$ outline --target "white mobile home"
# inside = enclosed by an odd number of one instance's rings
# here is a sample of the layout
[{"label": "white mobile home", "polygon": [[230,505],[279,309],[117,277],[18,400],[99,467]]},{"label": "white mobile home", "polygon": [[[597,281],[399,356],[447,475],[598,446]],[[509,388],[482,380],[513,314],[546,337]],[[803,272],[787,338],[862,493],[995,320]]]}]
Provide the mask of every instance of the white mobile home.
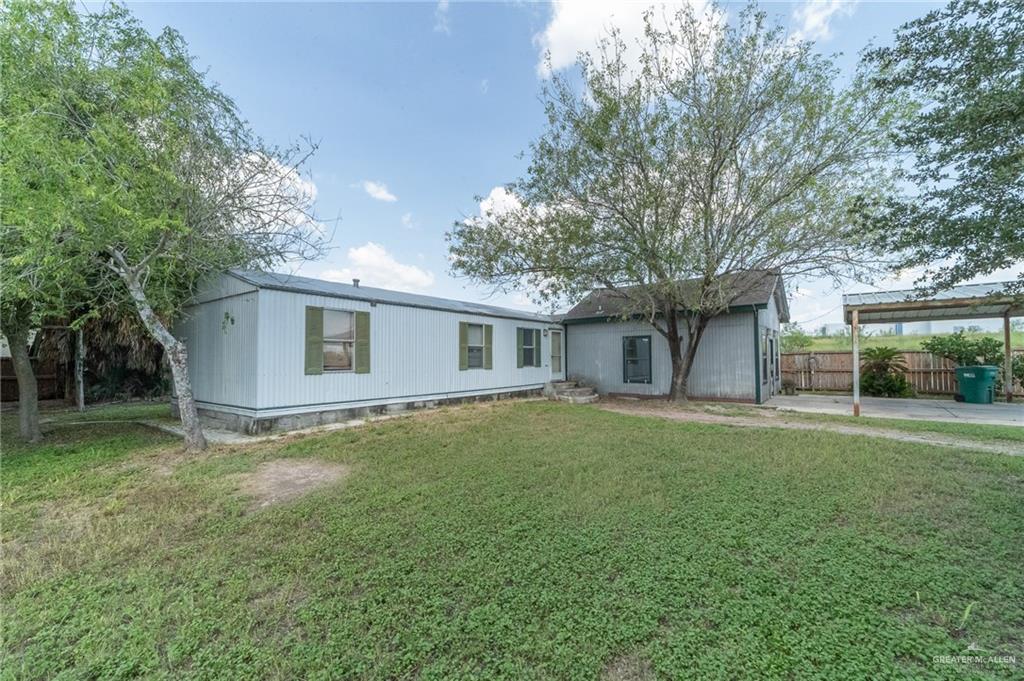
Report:
[{"label": "white mobile home", "polygon": [[548,381],[564,378],[562,327],[549,316],[491,306],[286,275],[248,271],[230,271],[203,287],[176,327],[177,336],[186,340],[194,395],[202,417],[227,427],[252,433],[339,421],[378,411],[494,396],[538,394]]},{"label": "white mobile home", "polygon": [[[193,392],[202,417],[221,426],[252,433],[330,423],[382,411],[501,396],[539,394],[547,383],[568,378],[578,380],[602,393],[652,397],[667,394],[672,370],[666,341],[646,321],[625,316],[621,293],[597,290],[563,316],[555,317],[491,306],[286,275],[249,271],[231,271],[207,283],[176,325],[176,335],[187,343]],[[789,318],[781,277],[758,273],[757,286],[745,286],[726,312],[713,319],[703,338],[690,379],[691,397],[762,402],[779,389],[779,323]]]}]

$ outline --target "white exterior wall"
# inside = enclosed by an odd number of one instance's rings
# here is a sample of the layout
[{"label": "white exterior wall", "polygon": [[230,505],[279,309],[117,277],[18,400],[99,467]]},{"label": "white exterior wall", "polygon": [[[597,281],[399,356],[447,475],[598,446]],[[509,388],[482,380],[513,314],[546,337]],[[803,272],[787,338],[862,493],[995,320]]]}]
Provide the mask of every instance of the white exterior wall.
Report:
[{"label": "white exterior wall", "polygon": [[[570,324],[566,326],[568,353],[568,370],[570,378],[578,378],[603,393],[626,393],[644,395],[665,395],[670,389],[672,368],[668,344],[665,338],[644,321],[613,321]],[[689,394],[693,396],[748,400],[755,400],[754,353],[754,315],[751,310],[717,317],[711,320],[702,338],[689,379]],[[652,383],[623,383],[623,336],[649,335],[651,339]]]},{"label": "white exterior wall", "polygon": [[[255,366],[258,384],[256,407],[261,417],[420,400],[437,399],[542,387],[550,378],[550,334],[542,336],[542,366],[517,368],[516,328],[559,328],[551,324],[394,305],[380,304],[309,294],[263,289],[259,291],[258,360]],[[349,372],[326,372],[320,375],[304,375],[305,306],[369,312],[371,369],[366,375]],[[493,325],[493,369],[459,370],[458,326],[460,321]]]},{"label": "white exterior wall", "polygon": [[237,408],[255,409],[257,401],[258,307],[259,292],[249,286],[247,292],[243,289],[221,290],[227,297],[211,299],[210,293],[203,297],[208,301],[187,308],[182,318],[175,325],[175,335],[185,342],[188,351],[189,371],[194,396],[197,400],[210,405],[230,405]]}]

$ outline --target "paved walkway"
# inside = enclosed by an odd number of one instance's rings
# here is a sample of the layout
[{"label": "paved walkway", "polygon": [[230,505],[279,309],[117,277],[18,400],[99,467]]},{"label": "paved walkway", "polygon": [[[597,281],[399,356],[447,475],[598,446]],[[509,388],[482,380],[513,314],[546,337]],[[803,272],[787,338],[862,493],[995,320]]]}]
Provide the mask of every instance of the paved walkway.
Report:
[{"label": "paved walkway", "polygon": [[980,451],[1018,456],[1024,456],[1024,446],[1014,442],[990,442],[936,433],[913,433],[899,430],[870,427],[870,419],[863,419],[863,425],[805,421],[797,421],[795,416],[786,417],[784,411],[750,408],[750,415],[737,415],[709,412],[697,407],[680,407],[652,401],[628,400],[604,400],[596,404],[601,409],[626,414],[660,418],[676,421],[705,423],[735,427],[774,428],[809,431],[826,431],[847,435],[875,437],[918,444]]},{"label": "paved walkway", "polygon": [[[861,397],[861,416],[950,422],[1018,426],[1024,427],[1024,402],[985,404],[972,404],[957,402],[952,399],[915,399]],[[774,396],[766,405],[782,410],[815,413],[852,415],[852,395],[821,395],[803,394],[796,396]]]}]

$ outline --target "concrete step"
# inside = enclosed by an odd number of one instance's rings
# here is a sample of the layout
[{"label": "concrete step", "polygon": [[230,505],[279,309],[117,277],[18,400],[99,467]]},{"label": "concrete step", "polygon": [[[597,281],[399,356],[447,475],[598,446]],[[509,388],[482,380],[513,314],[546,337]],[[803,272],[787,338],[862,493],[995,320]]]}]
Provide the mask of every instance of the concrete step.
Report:
[{"label": "concrete step", "polygon": [[558,395],[557,399],[568,402],[572,404],[587,404],[592,403],[598,400],[599,396],[594,393],[578,396],[572,395]]},{"label": "concrete step", "polygon": [[576,388],[579,384],[575,381],[563,380],[565,381],[552,381],[551,385],[555,390],[559,390],[565,388]]},{"label": "concrete step", "polygon": [[573,388],[566,388],[560,389],[556,388],[556,394],[560,396],[583,397],[595,394],[596,391],[591,387],[577,387]]}]

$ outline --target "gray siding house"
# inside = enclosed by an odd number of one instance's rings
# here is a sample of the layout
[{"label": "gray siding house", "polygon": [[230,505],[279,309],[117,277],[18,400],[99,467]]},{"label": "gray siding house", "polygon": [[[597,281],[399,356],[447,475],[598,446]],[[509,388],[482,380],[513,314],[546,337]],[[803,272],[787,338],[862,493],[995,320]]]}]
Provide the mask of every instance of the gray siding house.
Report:
[{"label": "gray siding house", "polygon": [[[748,273],[741,292],[731,301],[727,312],[712,319],[702,337],[689,378],[688,394],[695,398],[763,403],[781,389],[779,346],[780,324],[790,319],[782,277],[771,273]],[[561,318],[566,330],[568,371],[570,376],[595,387],[600,393],[645,396],[663,396],[669,392],[672,372],[668,341],[644,319],[624,319],[626,296],[610,290],[596,290]]]},{"label": "gray siding house", "polygon": [[[203,419],[218,426],[253,433],[331,423],[383,411],[502,396],[538,394],[548,382],[576,378],[604,393],[658,395],[667,393],[671,371],[666,341],[644,321],[615,317],[614,297],[598,290],[564,316],[550,316],[498,307],[281,274],[234,270],[206,282],[175,326],[175,334],[187,344],[193,393]],[[727,313],[714,319],[701,344],[691,379],[691,396],[761,402],[778,389],[778,323],[789,318],[780,277],[769,277],[763,288],[735,303]]]}]

